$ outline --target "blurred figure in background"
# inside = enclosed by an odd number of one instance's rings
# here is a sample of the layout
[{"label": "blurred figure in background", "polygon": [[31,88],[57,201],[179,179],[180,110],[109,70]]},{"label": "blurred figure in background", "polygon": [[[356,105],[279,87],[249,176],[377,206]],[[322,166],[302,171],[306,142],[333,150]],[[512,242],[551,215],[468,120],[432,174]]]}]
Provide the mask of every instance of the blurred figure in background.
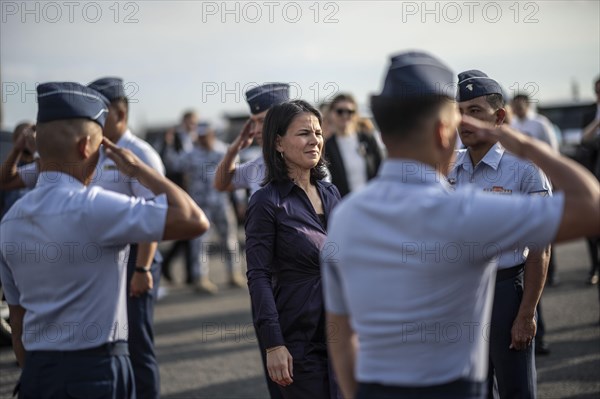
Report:
[{"label": "blurred figure in background", "polygon": [[525,94],[517,94],[513,99],[511,104],[513,113],[513,117],[511,123],[512,127],[529,136],[542,141],[548,144],[557,152],[559,151],[559,143],[551,122],[544,116],[536,113],[531,107],[531,101],[529,95]]},{"label": "blurred figure in background", "polygon": [[[214,186],[215,173],[217,166],[224,156],[227,149],[221,142],[216,139],[215,132],[210,126],[203,124],[198,127],[196,143],[190,152],[176,152],[172,138],[166,138],[165,160],[170,169],[178,173],[184,173],[187,182],[188,192],[197,204],[203,209],[211,224],[216,229],[219,247],[227,268],[229,286],[238,288],[246,286],[246,282],[240,271],[240,263],[238,258],[237,225],[234,213],[228,193],[218,191]],[[218,293],[218,288],[209,278],[209,253],[210,246],[206,234],[190,241],[192,257],[192,266],[188,273],[188,280],[196,284],[196,290],[201,293],[214,294]]]},{"label": "blurred figure in background", "polygon": [[[594,83],[594,90],[596,98],[596,103],[590,106],[588,111],[585,113],[583,123],[582,141],[581,145],[586,152],[587,156],[587,161],[586,166],[596,177],[600,182],[600,77]],[[591,266],[587,282],[592,285],[598,284],[600,269],[600,237],[592,237],[587,239],[588,247],[590,254],[591,262]]]},{"label": "blurred figure in background", "polygon": [[[508,116],[511,121],[510,126],[529,136],[545,142],[555,151],[559,153],[559,143],[552,123],[544,116],[536,113],[531,107],[531,100],[529,95],[521,93],[514,96],[509,108],[513,114]],[[547,285],[554,286],[558,284],[559,280],[556,268],[555,260],[551,249],[547,279]]]},{"label": "blurred figure in background", "polygon": [[338,189],[342,197],[353,191],[361,188],[376,175],[383,158],[381,150],[375,138],[371,133],[359,131],[358,126],[359,117],[356,100],[349,94],[338,94],[332,101],[330,107],[332,136],[325,142],[325,156],[329,163],[329,170],[332,182]]},{"label": "blurred figure in background", "polygon": [[[187,191],[186,181],[182,172],[171,169],[165,160],[167,147],[171,145],[178,154],[183,154],[192,151],[195,138],[197,133],[198,123],[198,115],[193,111],[189,110],[183,113],[181,124],[171,129],[166,132],[162,143],[158,146],[161,157],[165,163],[166,169],[166,177]],[[191,271],[193,268],[193,262],[190,242],[186,240],[179,240],[174,242],[171,248],[164,254],[162,272],[166,280],[173,281],[171,266],[172,261],[180,251],[184,252],[187,275],[186,284],[193,285],[197,283],[193,278]]]},{"label": "blurred figure in background", "polygon": [[0,212],[0,217],[5,214],[16,201],[28,192],[31,188],[23,187],[14,188],[13,185],[20,180],[13,177],[17,176],[17,168],[33,163],[35,164],[34,154],[37,152],[35,141],[35,127],[32,123],[26,122],[22,122],[15,127],[12,136],[12,140],[13,146],[6,160],[0,167],[0,180],[3,193],[3,199],[2,208]]},{"label": "blurred figure in background", "polygon": [[331,112],[331,104],[325,101],[320,103],[318,108],[322,116],[323,122],[322,127],[323,135],[323,139],[326,141],[332,134],[334,129],[332,125],[333,121],[332,120],[333,116]]}]

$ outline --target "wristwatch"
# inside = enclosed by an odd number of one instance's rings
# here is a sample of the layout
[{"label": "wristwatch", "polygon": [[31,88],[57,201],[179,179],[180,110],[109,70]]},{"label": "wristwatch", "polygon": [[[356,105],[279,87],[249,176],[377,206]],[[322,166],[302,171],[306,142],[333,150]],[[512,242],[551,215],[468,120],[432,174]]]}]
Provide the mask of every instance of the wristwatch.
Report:
[{"label": "wristwatch", "polygon": [[135,272],[144,273],[149,272],[150,270],[150,266],[143,267],[139,266],[136,266],[135,268]]}]

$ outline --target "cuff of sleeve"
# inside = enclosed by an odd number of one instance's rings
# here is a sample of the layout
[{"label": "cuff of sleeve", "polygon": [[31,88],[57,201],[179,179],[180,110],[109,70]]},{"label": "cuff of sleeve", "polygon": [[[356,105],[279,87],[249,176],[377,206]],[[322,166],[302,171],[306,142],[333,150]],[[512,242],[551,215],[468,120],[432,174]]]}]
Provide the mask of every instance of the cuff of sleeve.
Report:
[{"label": "cuff of sleeve", "polygon": [[285,342],[283,338],[279,324],[268,324],[260,327],[259,332],[264,349],[266,349],[277,346],[285,345]]}]

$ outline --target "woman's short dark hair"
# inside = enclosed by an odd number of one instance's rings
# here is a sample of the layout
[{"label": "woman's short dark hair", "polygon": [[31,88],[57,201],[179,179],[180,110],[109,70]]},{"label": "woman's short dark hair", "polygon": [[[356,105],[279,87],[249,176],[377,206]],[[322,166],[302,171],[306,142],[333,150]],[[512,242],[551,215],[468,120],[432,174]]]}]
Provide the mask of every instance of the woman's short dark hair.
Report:
[{"label": "woman's short dark hair", "polygon": [[[262,183],[264,185],[272,181],[284,181],[289,180],[288,169],[284,159],[276,149],[277,136],[284,136],[295,117],[304,113],[309,113],[314,115],[318,120],[320,125],[322,125],[322,117],[319,111],[314,107],[305,101],[301,100],[294,100],[271,107],[267,113],[265,119],[262,132],[263,142],[263,155],[266,167],[266,176]],[[313,183],[317,180],[323,179],[326,175],[326,161],[322,154],[316,166],[311,169],[310,178]]]}]

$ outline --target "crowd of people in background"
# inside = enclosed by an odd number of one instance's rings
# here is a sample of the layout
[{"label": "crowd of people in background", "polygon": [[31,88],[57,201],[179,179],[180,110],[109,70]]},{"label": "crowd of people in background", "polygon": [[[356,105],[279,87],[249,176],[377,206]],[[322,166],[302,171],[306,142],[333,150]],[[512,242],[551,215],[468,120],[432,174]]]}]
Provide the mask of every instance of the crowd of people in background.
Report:
[{"label": "crowd of people in background", "polygon": [[[128,126],[129,104],[120,78],[101,78],[85,86],[73,83],[46,83],[38,86],[39,111],[36,123],[23,122],[13,130],[13,146],[1,168],[2,208],[0,276],[11,312],[15,353],[23,369],[20,398],[36,398],[63,391],[85,377],[97,383],[104,378],[90,367],[111,369],[111,397],[159,398],[159,367],[154,351],[153,312],[161,283],[176,284],[174,261],[183,254],[186,283],[201,295],[218,295],[220,287],[210,278],[210,264],[223,263],[229,288],[249,288],[252,315],[268,389],[272,398],[411,397],[536,398],[535,355],[549,355],[541,309],[543,287],[558,284],[558,271],[553,261],[551,243],[587,236],[591,265],[587,283],[598,284],[600,269],[600,232],[589,215],[598,216],[600,165],[600,79],[594,84],[597,101],[583,121],[579,160],[585,169],[560,157],[558,137],[550,121],[533,110],[529,96],[519,93],[509,100],[500,83],[477,69],[455,74],[435,57],[419,52],[393,56],[381,94],[370,99],[374,120],[360,115],[357,101],[350,93],[339,93],[317,106],[290,96],[287,83],[268,83],[245,92],[251,116],[230,144],[194,111],[184,111],[180,123],[149,144],[132,133]],[[11,242],[45,242],[97,242],[106,252],[102,262],[115,264],[110,275],[95,271],[95,283],[73,264],[89,266],[85,259],[64,259],[55,273],[48,268],[34,279],[35,267],[7,250]],[[26,323],[57,323],[86,320],[116,326],[93,345],[78,339],[50,344],[20,338]],[[409,323],[481,322],[476,331],[491,320],[491,339],[455,344],[414,340],[401,330]],[[478,249],[456,262],[426,260],[419,249],[401,243],[453,243],[461,241],[495,243],[502,248],[494,257]],[[116,297],[91,314],[108,283],[117,290]],[[66,352],[74,356],[42,380],[39,374]],[[60,287],[63,299],[40,287],[42,277]],[[337,339],[328,341],[326,322],[338,325]],[[254,145],[254,158],[242,163],[239,155]],[[443,90],[457,79],[458,95]],[[64,278],[77,282],[76,291],[64,286]],[[100,389],[98,384],[80,387],[85,393]],[[239,253],[246,254],[246,275]],[[128,337],[119,329],[129,322]],[[40,210],[38,201],[53,205]],[[220,262],[209,262],[216,251]],[[244,223],[245,241],[238,235]]]}]

